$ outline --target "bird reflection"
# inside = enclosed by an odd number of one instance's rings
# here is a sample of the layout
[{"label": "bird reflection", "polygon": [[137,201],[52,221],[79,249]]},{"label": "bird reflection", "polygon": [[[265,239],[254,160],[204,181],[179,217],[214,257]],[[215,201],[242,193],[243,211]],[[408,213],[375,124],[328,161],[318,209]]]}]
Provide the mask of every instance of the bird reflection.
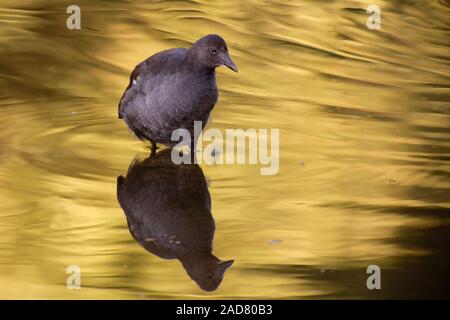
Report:
[{"label": "bird reflection", "polygon": [[148,251],[164,259],[179,259],[187,273],[203,290],[210,291],[217,289],[223,278],[225,271],[233,264],[233,260],[221,261],[212,254],[212,244],[215,230],[215,226],[211,211],[211,200],[206,181],[201,168],[195,164],[174,164],[171,159],[171,149],[165,149],[142,160],[134,159],[128,170],[126,177],[121,176],[117,177],[117,194],[119,202],[126,216],[130,233],[136,241]]}]

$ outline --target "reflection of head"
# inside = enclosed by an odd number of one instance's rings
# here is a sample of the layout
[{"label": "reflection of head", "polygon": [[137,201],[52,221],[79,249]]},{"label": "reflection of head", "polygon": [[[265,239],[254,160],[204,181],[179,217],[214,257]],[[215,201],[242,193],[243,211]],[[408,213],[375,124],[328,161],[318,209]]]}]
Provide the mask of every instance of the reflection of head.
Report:
[{"label": "reflection of head", "polygon": [[227,269],[232,265],[233,260],[222,262],[212,254],[212,245],[215,229],[214,221],[210,211],[211,202],[206,180],[201,169],[198,165],[191,165],[187,164],[175,165],[170,159],[171,149],[166,149],[142,161],[133,160],[126,177],[118,177],[117,193],[119,202],[127,218],[129,230],[134,239],[148,251],[162,258],[169,259],[178,258],[189,275],[202,289],[209,291],[215,290],[220,284]]},{"label": "reflection of head", "polygon": [[224,276],[226,270],[233,264],[234,260],[221,261],[211,254],[209,253],[201,257],[194,256],[185,260],[181,259],[183,266],[188,274],[199,286],[201,288],[206,291],[212,291],[217,289],[221,282]]}]

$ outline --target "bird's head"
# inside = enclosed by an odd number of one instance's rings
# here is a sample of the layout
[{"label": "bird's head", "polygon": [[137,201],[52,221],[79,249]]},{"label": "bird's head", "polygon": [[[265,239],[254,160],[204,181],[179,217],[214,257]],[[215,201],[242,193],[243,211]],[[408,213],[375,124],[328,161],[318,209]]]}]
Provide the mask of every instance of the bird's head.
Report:
[{"label": "bird's head", "polygon": [[228,51],[227,45],[223,38],[217,35],[212,34],[204,37],[195,42],[190,50],[194,53],[200,63],[206,67],[214,69],[219,66],[224,65],[236,72],[238,71],[236,66],[230,57]]}]

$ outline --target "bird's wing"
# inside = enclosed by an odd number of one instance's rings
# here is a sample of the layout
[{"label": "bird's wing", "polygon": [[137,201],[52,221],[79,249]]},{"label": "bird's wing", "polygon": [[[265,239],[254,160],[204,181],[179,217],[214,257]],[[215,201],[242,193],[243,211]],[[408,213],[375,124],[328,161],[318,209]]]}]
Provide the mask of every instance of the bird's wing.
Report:
[{"label": "bird's wing", "polygon": [[185,58],[187,53],[187,49],[181,48],[177,48],[160,52],[150,57],[137,65],[131,74],[130,77],[129,83],[123,94],[119,103],[118,113],[119,119],[121,119],[125,106],[135,97],[137,93],[141,92],[141,87],[138,83],[138,78],[142,75],[149,75],[155,76],[173,73],[179,69]]}]

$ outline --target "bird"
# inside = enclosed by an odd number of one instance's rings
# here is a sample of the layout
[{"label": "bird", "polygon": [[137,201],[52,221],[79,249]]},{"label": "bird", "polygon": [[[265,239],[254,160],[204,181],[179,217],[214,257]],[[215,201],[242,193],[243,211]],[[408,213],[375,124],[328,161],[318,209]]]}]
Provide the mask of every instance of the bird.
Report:
[{"label": "bird", "polygon": [[206,179],[200,166],[196,164],[174,164],[171,159],[171,149],[166,148],[142,160],[136,157],[131,164],[125,177],[120,175],[117,179],[117,195],[118,201],[126,216],[129,231],[133,238],[147,251],[163,259],[178,259],[191,279],[195,281],[200,288],[206,291],[216,290],[222,281],[226,270],[233,264],[234,260],[222,261],[212,254],[215,229],[215,224],[211,211],[211,200]]},{"label": "bird", "polygon": [[194,121],[201,121],[203,130],[209,118],[211,112],[218,99],[218,89],[216,81],[215,69],[223,65],[238,73],[237,67],[229,55],[227,44],[221,36],[214,34],[209,34],[199,39],[189,48],[179,48],[169,49],[155,54],[138,64],[131,74],[129,83],[119,103],[118,112],[119,119],[123,119],[130,129],[139,139],[150,141],[153,148],[158,143],[171,147],[175,146],[179,141],[172,141],[172,132],[177,129],[186,129],[193,137]]}]

